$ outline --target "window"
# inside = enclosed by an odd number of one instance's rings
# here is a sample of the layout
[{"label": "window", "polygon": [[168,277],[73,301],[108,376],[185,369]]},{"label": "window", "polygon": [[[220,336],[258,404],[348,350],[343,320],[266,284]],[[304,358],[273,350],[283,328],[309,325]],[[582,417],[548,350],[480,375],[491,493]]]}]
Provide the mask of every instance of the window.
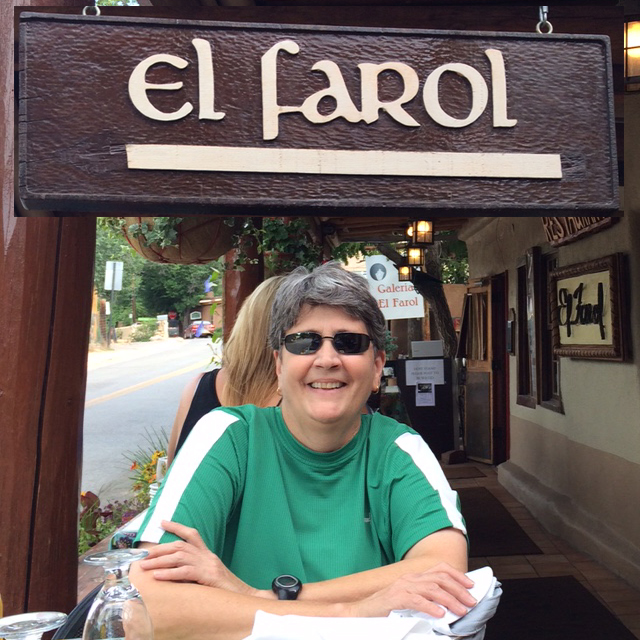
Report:
[{"label": "window", "polygon": [[544,254],[541,259],[542,265],[540,308],[541,325],[540,338],[540,404],[546,408],[563,413],[560,385],[560,356],[553,354],[553,342],[550,293],[549,278],[551,272],[558,267],[557,253]]},{"label": "window", "polygon": [[535,299],[530,299],[529,292],[534,283],[529,286],[529,267],[533,265],[529,254],[517,268],[517,370],[518,374],[517,381],[517,403],[534,409],[537,403],[535,361],[535,332],[530,331],[530,320],[535,321]]},{"label": "window", "polygon": [[517,360],[518,384],[517,403],[534,409],[538,404],[554,411],[563,412],[560,390],[560,358],[553,353],[552,326],[550,312],[551,306],[549,296],[549,273],[557,267],[557,254],[541,255],[540,247],[532,247],[517,268]]}]

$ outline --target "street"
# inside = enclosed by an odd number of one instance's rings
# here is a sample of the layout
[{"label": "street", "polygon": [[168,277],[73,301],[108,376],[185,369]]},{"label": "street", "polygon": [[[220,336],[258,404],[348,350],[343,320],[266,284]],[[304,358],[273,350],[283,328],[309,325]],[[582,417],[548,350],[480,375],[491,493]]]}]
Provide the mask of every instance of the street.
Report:
[{"label": "street", "polygon": [[94,492],[99,496],[103,505],[110,501],[127,497],[131,486],[128,454],[133,454],[139,447],[150,451],[149,440],[167,439],[173,422],[183,388],[197,374],[207,369],[212,355],[209,339],[186,340],[175,338],[156,342],[116,344],[112,351],[98,351],[89,353],[84,425],[83,460],[81,490]]}]

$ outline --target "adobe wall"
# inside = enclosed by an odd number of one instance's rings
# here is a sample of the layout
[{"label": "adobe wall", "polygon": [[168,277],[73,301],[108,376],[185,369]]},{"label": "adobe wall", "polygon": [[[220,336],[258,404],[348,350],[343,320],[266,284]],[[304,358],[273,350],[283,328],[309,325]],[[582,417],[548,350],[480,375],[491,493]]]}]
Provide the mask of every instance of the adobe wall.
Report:
[{"label": "adobe wall", "polygon": [[[622,252],[628,256],[630,327],[634,360],[624,363],[562,358],[560,378],[564,415],[539,406],[532,409],[516,403],[517,383],[516,356],[510,356],[510,459],[499,467],[499,481],[529,508],[548,529],[605,564],[636,586],[640,586],[640,458],[640,368],[637,361],[640,347],[640,185],[632,177],[640,174],[640,156],[629,141],[640,138],[640,95],[629,95],[625,103],[625,168],[624,217],[609,229],[560,248],[558,254],[560,267]],[[529,247],[539,245],[544,252],[549,250],[540,218],[486,218],[470,223],[462,235],[469,248],[470,280],[507,271],[509,283],[509,308],[516,308],[516,263]]]}]

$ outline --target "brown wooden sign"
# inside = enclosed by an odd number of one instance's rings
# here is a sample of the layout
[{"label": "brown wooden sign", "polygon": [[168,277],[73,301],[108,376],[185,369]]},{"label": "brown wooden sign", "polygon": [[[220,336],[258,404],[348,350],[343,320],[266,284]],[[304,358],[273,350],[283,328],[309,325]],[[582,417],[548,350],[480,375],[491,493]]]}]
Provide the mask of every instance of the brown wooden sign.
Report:
[{"label": "brown wooden sign", "polygon": [[565,217],[542,217],[542,222],[546,238],[550,245],[556,247],[571,243],[587,235],[592,234],[609,227],[620,218],[614,217],[597,217],[587,216],[583,217],[569,216]]},{"label": "brown wooden sign", "polygon": [[550,275],[550,295],[554,353],[560,356],[624,361],[629,356],[628,345],[628,311],[624,258],[623,254],[614,254],[594,261],[571,265],[554,270]]},{"label": "brown wooden sign", "polygon": [[20,196],[27,208],[118,213],[122,211],[205,212],[226,208],[290,208],[300,215],[323,209],[356,214],[365,206],[371,214],[430,209],[457,215],[494,212],[529,215],[540,209],[566,216],[579,210],[609,212],[619,209],[609,42],[607,37],[265,25],[22,13],[20,29]]}]

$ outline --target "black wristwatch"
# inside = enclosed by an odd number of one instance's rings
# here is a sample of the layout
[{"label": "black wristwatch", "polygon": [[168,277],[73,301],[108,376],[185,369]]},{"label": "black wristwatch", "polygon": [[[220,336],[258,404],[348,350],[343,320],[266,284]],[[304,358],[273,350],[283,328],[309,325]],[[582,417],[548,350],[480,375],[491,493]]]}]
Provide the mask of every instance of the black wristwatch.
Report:
[{"label": "black wristwatch", "polygon": [[277,596],[279,600],[296,600],[302,588],[302,584],[299,579],[291,575],[285,574],[275,578],[272,583],[272,590]]}]

